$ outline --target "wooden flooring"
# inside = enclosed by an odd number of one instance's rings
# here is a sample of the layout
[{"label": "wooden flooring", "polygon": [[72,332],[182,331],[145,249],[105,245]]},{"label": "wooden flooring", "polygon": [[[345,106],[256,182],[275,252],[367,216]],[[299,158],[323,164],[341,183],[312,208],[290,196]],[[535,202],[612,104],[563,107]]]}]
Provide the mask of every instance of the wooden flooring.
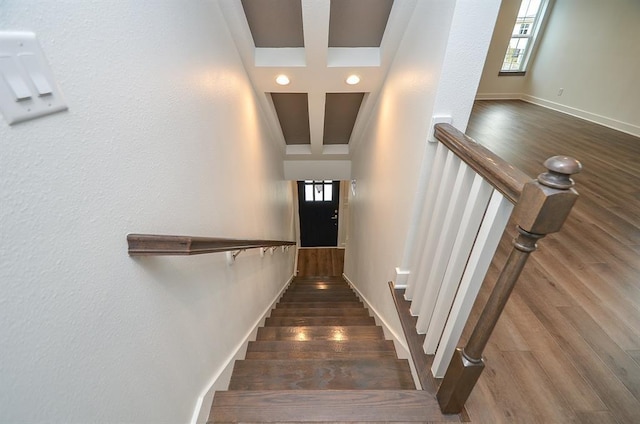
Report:
[{"label": "wooden flooring", "polygon": [[442,416],[432,391],[416,391],[408,361],[397,358],[393,342],[385,340],[383,332],[348,285],[339,277],[303,278],[297,277],[287,290],[263,327],[259,328],[256,340],[249,343],[245,359],[235,362],[228,391],[216,392],[209,422],[444,422],[461,422],[458,415]]},{"label": "wooden flooring", "polygon": [[[534,178],[543,171],[542,162],[548,157],[558,154],[572,155],[582,161],[585,170],[574,178],[580,198],[563,230],[540,241],[512,295],[485,352],[487,366],[467,404],[469,415],[473,423],[640,423],[640,139],[566,115],[520,101],[477,101],[466,133]],[[494,259],[462,340],[468,336],[510,247],[515,223],[511,223]]]},{"label": "wooden flooring", "polygon": [[308,247],[303,247],[298,249],[298,270],[297,275],[301,277],[314,276],[342,276],[344,265],[344,260],[345,248],[340,248],[322,247],[318,248]]}]

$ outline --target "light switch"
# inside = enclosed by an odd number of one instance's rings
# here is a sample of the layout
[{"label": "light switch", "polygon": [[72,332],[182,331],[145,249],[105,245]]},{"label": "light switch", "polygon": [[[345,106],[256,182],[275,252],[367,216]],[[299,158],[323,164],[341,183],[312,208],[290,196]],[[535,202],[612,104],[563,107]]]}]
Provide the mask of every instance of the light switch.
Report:
[{"label": "light switch", "polygon": [[41,69],[42,69],[41,63],[40,65],[35,55],[31,53],[26,53],[17,55],[25,68],[31,80],[35,86],[39,96],[42,96],[52,94],[52,89]]},{"label": "light switch", "polygon": [[51,70],[34,33],[28,32],[0,32],[0,112],[10,125],[20,122],[40,117],[67,109],[61,90],[56,84]]},{"label": "light switch", "polygon": [[10,57],[0,57],[0,73],[5,82],[13,94],[13,101],[19,101],[28,99],[32,96],[30,90],[23,79],[19,70],[13,58],[9,56]]}]

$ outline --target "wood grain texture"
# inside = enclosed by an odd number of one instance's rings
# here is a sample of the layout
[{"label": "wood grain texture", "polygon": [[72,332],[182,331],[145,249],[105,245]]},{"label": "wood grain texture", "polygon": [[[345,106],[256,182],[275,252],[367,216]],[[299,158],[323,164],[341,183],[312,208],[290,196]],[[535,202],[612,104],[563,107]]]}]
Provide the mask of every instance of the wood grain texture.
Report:
[{"label": "wood grain texture", "polygon": [[405,289],[395,289],[392,282],[388,282],[400,320],[403,330],[416,371],[423,390],[435,395],[437,384],[430,370],[429,360],[428,356],[424,352],[423,346],[425,338],[425,334],[417,334],[416,327],[417,317],[412,316],[410,312],[410,306],[411,302],[405,300],[404,295]]},{"label": "wood grain texture", "polygon": [[456,416],[442,416],[430,395],[422,391],[399,390],[348,390],[310,391],[306,390],[290,391],[261,391],[239,392],[232,391],[215,394],[213,422],[340,422],[353,422],[354,416],[361,422],[425,422],[426,417],[440,418],[436,422],[445,422],[458,421]]},{"label": "wood grain texture", "polygon": [[135,234],[127,234],[128,250],[129,256],[173,255],[190,255],[212,253],[264,247],[292,246],[297,244],[292,241],[231,239],[223,238],[170,235]]},{"label": "wood grain texture", "polygon": [[307,389],[337,390],[344,389],[367,390],[402,389],[409,390],[415,388],[407,360],[379,358],[374,359],[360,358],[359,359],[301,360],[250,360],[236,361],[228,390],[284,390]]},{"label": "wood grain texture", "polygon": [[276,326],[354,326],[375,325],[375,318],[368,316],[323,316],[321,317],[268,317],[265,321],[265,327]]},{"label": "wood grain texture", "polygon": [[[639,375],[640,369],[636,354],[640,349],[640,268],[640,139],[573,117],[519,101],[477,101],[467,131],[470,136],[533,178],[543,171],[542,162],[551,155],[563,154],[579,158],[584,166],[583,172],[574,177],[580,196],[562,231],[540,241],[538,251],[532,254],[484,352],[487,366],[466,405],[472,422],[571,422],[640,423]],[[462,337],[461,345],[465,343],[511,246],[515,223],[508,225]]]},{"label": "wood grain texture", "polygon": [[341,248],[300,248],[298,252],[298,271],[297,275],[301,277],[314,276],[342,276],[344,265],[344,255],[345,249]]},{"label": "wood grain texture", "polygon": [[501,157],[458,130],[450,124],[436,124],[434,134],[436,139],[442,143],[453,152],[477,173],[490,183],[510,201],[515,204],[518,200],[525,184],[531,179],[519,169]]},{"label": "wood grain texture", "polygon": [[[437,407],[432,393],[415,390],[414,380],[407,359],[398,359],[392,340],[385,340],[381,327],[375,325],[374,319],[341,278],[306,278],[296,277],[287,292],[310,297],[307,301],[279,302],[264,326],[258,329],[257,340],[249,342],[244,360],[235,362],[228,392],[216,392],[209,422],[363,422],[460,422],[459,415],[443,416]],[[354,299],[348,302],[340,301],[346,290]],[[324,299],[318,302],[317,295]]]}]

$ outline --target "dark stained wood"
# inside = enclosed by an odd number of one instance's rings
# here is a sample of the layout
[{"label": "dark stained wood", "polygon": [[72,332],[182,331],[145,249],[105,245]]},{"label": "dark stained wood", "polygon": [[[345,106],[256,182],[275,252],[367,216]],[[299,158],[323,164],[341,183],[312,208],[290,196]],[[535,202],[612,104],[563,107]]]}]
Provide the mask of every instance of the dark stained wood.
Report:
[{"label": "dark stained wood", "polygon": [[170,235],[127,234],[128,248],[129,256],[169,255],[190,255],[232,251],[263,247],[271,247],[295,245],[296,243],[292,241],[258,240],[250,240],[232,239],[208,237],[201,237]]},{"label": "dark stained wood", "polygon": [[426,422],[428,417],[433,422],[458,422],[458,416],[441,416],[431,395],[422,391],[402,390],[335,390],[327,391],[289,390],[287,391],[259,391],[241,392],[233,391],[216,393],[212,411],[212,422],[352,422],[355,414],[360,422]]},{"label": "dark stained wood", "polygon": [[508,162],[449,124],[435,124],[435,138],[446,146],[475,171],[490,183],[508,199],[515,204],[519,198],[524,186],[531,178]]},{"label": "dark stained wood", "polygon": [[[377,326],[362,303],[356,300],[346,302],[334,300],[343,296],[346,288],[354,299],[356,297],[342,278],[306,278],[296,277],[289,288],[288,293],[303,293],[312,300],[279,303],[266,320],[266,326],[258,329],[257,340],[249,342],[244,360],[235,362],[228,392],[216,392],[209,422],[382,422],[460,422],[459,415],[443,416],[435,405],[433,393],[416,391],[408,360],[398,359],[393,342],[385,339],[381,327]],[[317,296],[326,297],[325,301],[317,301]]]},{"label": "dark stained wood", "polygon": [[367,316],[324,316],[320,317],[268,317],[265,321],[265,327],[276,326],[356,326],[375,325],[375,321],[373,317]]},{"label": "dark stained wood", "polygon": [[272,310],[270,315],[273,317],[280,316],[370,316],[367,310],[363,308],[322,308],[318,307],[308,308],[297,308],[299,307],[289,308],[279,308]]},{"label": "dark stained wood", "polygon": [[378,326],[288,326],[284,327],[262,327],[258,329],[257,340],[289,340],[293,341],[316,340],[327,340],[331,341],[350,340],[374,340],[383,338],[382,328]]},{"label": "dark stained wood", "polygon": [[423,390],[435,395],[437,384],[429,368],[428,358],[424,351],[423,346],[425,338],[425,334],[417,334],[416,327],[417,317],[412,316],[410,312],[410,303],[404,299],[404,295],[405,289],[398,289],[394,288],[393,282],[388,282],[392,295],[400,320],[403,330],[416,371]]},{"label": "dark stained wood", "polygon": [[301,277],[312,276],[342,276],[344,265],[344,255],[345,249],[341,248],[300,248],[298,251],[298,270],[297,275]]},{"label": "dark stained wood", "polygon": [[391,352],[395,353],[395,348],[391,340],[360,340],[354,341],[350,340],[344,341],[250,341],[247,350],[249,352],[272,352],[289,351],[305,353],[306,352],[318,352],[316,351],[343,353],[347,352],[358,353],[372,351]]},{"label": "dark stained wood", "polygon": [[356,390],[415,389],[410,369],[407,360],[379,358],[373,359],[360,358],[347,360],[342,359],[318,360],[236,360],[228,390],[282,390],[311,389],[334,390],[349,389]]},{"label": "dark stained wood", "polygon": [[[549,156],[560,153],[580,158],[585,170],[574,177],[581,195],[561,232],[550,235],[539,243],[539,250],[532,254],[485,350],[487,365],[466,405],[472,422],[534,422],[635,423],[640,421],[640,401],[637,396],[637,375],[640,363],[628,360],[640,349],[640,168],[640,138],[520,101],[478,101],[475,105],[467,131],[470,136],[533,178],[540,172],[539,164]],[[510,249],[516,223],[511,221],[507,228],[463,334],[461,345],[466,342]],[[526,369],[516,369],[512,363],[515,358],[528,364]]]},{"label": "dark stained wood", "polygon": [[340,308],[338,309],[347,308],[355,308],[362,309],[364,305],[360,302],[353,301],[337,302],[320,302],[311,301],[307,302],[289,302],[279,303],[278,306],[279,309],[296,308]]}]

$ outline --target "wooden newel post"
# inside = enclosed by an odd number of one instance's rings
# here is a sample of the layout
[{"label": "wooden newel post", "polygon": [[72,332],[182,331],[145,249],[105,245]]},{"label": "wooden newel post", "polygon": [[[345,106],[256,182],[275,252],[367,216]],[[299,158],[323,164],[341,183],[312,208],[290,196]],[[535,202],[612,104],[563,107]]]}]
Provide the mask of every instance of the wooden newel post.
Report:
[{"label": "wooden newel post", "polygon": [[514,246],[466,346],[456,349],[437,394],[437,398],[442,412],[446,414],[460,413],[466,401],[484,368],[482,353],[530,253],[536,249],[536,241],[548,234],[559,231],[576,201],[578,194],[573,188],[574,183],[570,176],[581,171],[582,165],[575,159],[565,156],[555,156],[545,161],[544,166],[549,170],[539,175],[538,179],[525,184],[524,188],[513,212],[517,222],[519,234],[514,241]]}]

